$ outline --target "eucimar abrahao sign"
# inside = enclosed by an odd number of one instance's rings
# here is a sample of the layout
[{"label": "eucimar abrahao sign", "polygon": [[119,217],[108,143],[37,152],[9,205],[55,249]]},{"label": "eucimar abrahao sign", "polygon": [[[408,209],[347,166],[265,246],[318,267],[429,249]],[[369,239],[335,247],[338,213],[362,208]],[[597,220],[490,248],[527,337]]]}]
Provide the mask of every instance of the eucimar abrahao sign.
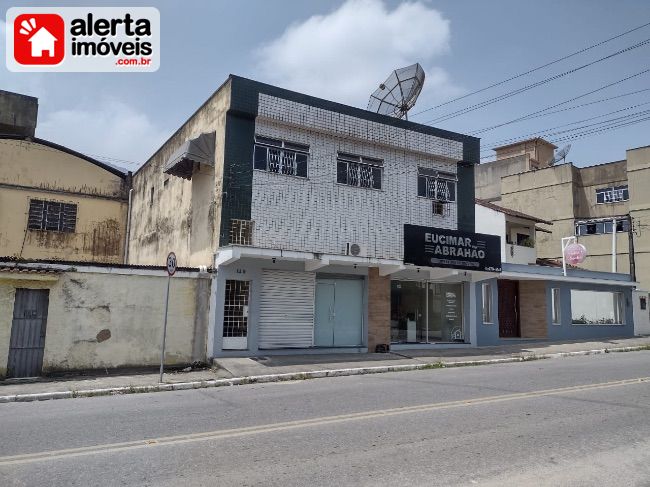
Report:
[{"label": "eucimar abrahao sign", "polygon": [[412,225],[404,225],[404,263],[427,267],[434,267],[451,268],[472,271],[480,271],[501,272],[501,245],[499,236]]}]

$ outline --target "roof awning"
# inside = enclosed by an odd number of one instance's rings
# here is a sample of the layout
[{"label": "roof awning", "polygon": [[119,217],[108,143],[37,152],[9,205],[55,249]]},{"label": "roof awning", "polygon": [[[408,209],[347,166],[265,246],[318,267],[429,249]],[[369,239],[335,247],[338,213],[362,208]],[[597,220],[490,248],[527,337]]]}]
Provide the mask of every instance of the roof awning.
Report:
[{"label": "roof awning", "polygon": [[163,172],[179,177],[190,180],[195,167],[202,165],[214,166],[215,150],[215,132],[211,132],[202,134],[196,138],[185,141],[172,155],[165,164]]}]

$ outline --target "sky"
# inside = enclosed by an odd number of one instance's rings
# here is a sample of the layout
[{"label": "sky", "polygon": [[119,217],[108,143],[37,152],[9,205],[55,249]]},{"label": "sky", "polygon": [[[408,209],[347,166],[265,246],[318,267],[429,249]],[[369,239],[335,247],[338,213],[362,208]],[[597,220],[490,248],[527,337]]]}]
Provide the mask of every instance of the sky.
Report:
[{"label": "sky", "polygon": [[[404,2],[385,0],[203,0],[128,2],[113,0],[110,5],[157,6],[161,16],[161,67],[154,73],[13,73],[0,66],[0,88],[39,97],[39,116],[36,135],[122,167],[135,171],[232,73],[366,109],[369,96],[393,69],[419,62],[426,72],[425,87],[409,117],[413,121],[468,134],[534,113],[650,68],[650,43],[536,86],[540,81],[575,69],[650,38],[650,25],[565,60],[477,94],[473,92],[650,22],[650,3],[646,0],[543,0],[423,0]],[[548,132],[551,140],[592,130],[588,137],[557,141],[557,145],[573,144],[567,160],[581,166],[625,159],[625,150],[650,144],[650,119],[613,130],[595,131],[604,125],[591,125],[618,117],[633,115],[611,123],[623,123],[650,118],[642,113],[650,108],[650,90],[629,94],[650,87],[650,71],[531,118],[480,133],[483,162],[493,155],[492,147]],[[533,85],[521,92],[451,118],[437,119]],[[102,5],[88,0],[79,2],[38,0],[37,6]],[[556,111],[586,103],[590,104],[570,110]],[[5,23],[0,21],[1,34],[4,39]],[[562,132],[576,127],[585,127],[573,132]]]}]

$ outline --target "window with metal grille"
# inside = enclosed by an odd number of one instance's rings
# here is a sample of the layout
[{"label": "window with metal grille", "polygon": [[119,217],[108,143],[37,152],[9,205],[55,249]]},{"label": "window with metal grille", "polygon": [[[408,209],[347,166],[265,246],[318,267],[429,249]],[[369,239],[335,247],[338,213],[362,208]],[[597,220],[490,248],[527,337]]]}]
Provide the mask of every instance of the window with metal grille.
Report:
[{"label": "window with metal grille", "polygon": [[34,230],[43,230],[64,232],[71,233],[75,232],[77,213],[77,205],[75,204],[40,200],[31,199],[30,203],[28,221],[28,228]]},{"label": "window with metal grille", "polygon": [[247,337],[247,331],[249,293],[250,281],[226,280],[225,291],[224,313],[223,326],[223,337]]},{"label": "window with metal grille", "polygon": [[254,158],[254,169],[262,170],[280,174],[302,177],[307,178],[307,163],[309,152],[309,145],[295,143],[258,136],[255,139]]},{"label": "window with metal grille", "polygon": [[252,245],[253,221],[249,220],[233,219],[231,220],[230,235],[230,244],[237,245]]},{"label": "window with metal grille", "polygon": [[339,152],[337,159],[337,182],[351,186],[375,189],[382,189],[382,184],[383,160]]},{"label": "window with metal grille", "polygon": [[[588,235],[611,234],[614,226],[612,220],[590,220],[586,221],[580,221],[575,224],[575,235],[579,236]],[[630,223],[626,216],[623,216],[616,220],[616,233],[627,232],[630,230]]]},{"label": "window with metal grille", "polygon": [[623,186],[611,187],[596,189],[596,196],[597,204],[603,204],[620,202],[629,200],[629,193],[628,184]]},{"label": "window with metal grille", "polygon": [[436,171],[438,170],[418,167],[418,196],[432,199],[443,202],[452,202],[456,201],[456,185],[457,179],[455,174]]}]

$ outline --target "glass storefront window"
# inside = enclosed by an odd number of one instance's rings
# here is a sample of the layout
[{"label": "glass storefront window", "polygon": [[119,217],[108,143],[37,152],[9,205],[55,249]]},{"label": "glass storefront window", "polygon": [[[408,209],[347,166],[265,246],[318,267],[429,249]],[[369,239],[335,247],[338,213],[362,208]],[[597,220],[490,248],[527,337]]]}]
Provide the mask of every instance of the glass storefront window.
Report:
[{"label": "glass storefront window", "polygon": [[391,281],[391,339],[393,343],[424,343],[447,342],[464,342],[462,283],[445,283],[410,281]]}]

